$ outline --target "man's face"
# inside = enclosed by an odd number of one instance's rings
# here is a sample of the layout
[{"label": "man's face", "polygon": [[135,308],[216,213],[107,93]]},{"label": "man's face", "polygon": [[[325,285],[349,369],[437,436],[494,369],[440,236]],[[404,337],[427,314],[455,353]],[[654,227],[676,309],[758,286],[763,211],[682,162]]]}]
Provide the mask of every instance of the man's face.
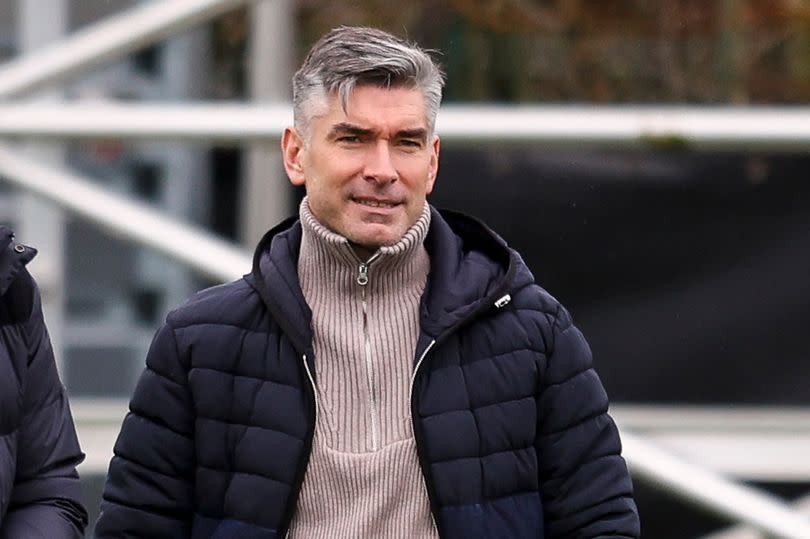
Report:
[{"label": "man's face", "polygon": [[419,90],[399,87],[386,88],[364,85],[353,88],[344,111],[337,96],[329,96],[324,113],[310,119],[307,140],[291,128],[286,129],[282,141],[286,171],[293,185],[305,185],[311,211],[321,224],[368,251],[373,251],[381,246],[396,243],[420,216],[427,196],[432,191],[438,167],[439,139],[429,134],[423,97]]}]

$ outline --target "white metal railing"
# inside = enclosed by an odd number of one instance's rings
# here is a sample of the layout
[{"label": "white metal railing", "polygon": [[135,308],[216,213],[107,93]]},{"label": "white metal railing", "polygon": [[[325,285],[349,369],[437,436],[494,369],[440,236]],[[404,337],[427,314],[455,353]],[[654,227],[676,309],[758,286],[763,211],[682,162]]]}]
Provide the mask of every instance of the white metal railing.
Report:
[{"label": "white metal railing", "polygon": [[[746,526],[734,528],[734,533],[759,538],[762,531],[773,537],[806,538],[810,525],[810,521],[778,499],[755,489],[739,485],[701,466],[662,450],[636,434],[630,427],[645,429],[652,428],[655,417],[660,417],[664,429],[678,428],[699,430],[712,427],[728,411],[720,408],[691,409],[678,421],[667,407],[624,405],[610,407],[621,428],[624,451],[634,476],[688,501],[699,505]],[[106,399],[102,400],[74,399],[71,404],[77,418],[82,418],[79,433],[82,446],[87,454],[87,461],[81,465],[81,473],[104,474],[112,454],[112,446],[127,408],[125,400]],[[755,416],[749,423],[741,412],[736,418],[732,412],[727,428],[731,430],[756,430],[769,427],[760,422],[772,418],[779,428],[788,428],[792,425],[804,426],[807,416],[795,410],[779,409],[763,412],[748,408]],[[729,511],[729,501],[734,503],[734,511]],[[690,417],[689,411],[696,412],[696,417]],[[729,539],[743,539],[730,534]]]},{"label": "white metal railing", "polygon": [[652,144],[667,147],[684,145],[689,148],[698,149],[798,148],[806,150],[810,149],[810,107],[777,107],[685,106],[638,106],[544,105],[540,106],[518,106],[508,109],[504,107],[451,106],[443,107],[437,122],[437,129],[442,136],[451,140],[475,141],[479,140],[512,142],[529,141],[554,145],[569,145],[597,144],[607,146],[648,146]]},{"label": "white metal railing", "polygon": [[[626,145],[654,141],[662,143],[693,143],[706,146],[787,145],[805,148],[810,140],[805,121],[795,121],[804,110],[759,111],[757,118],[740,116],[741,109],[715,112],[713,119],[702,114],[706,111],[673,108],[659,116],[650,113],[652,109],[598,110],[591,108],[546,110],[546,114],[536,115],[529,110],[446,108],[439,121],[439,130],[446,140],[491,140],[508,142],[523,141],[574,144],[589,142]],[[13,147],[0,147],[0,174],[23,188],[32,190],[120,235],[154,247],[209,274],[231,279],[249,268],[247,254],[199,234],[136,203],[95,190],[87,179],[60,170],[40,166],[15,154]],[[18,96],[69,77],[239,5],[245,0],[168,0],[146,4],[91,27],[49,47],[20,58],[0,67],[0,98]],[[625,431],[625,454],[635,473],[649,481],[740,522],[748,522],[764,532],[791,539],[810,539],[810,523],[782,503],[757,491],[690,464]],[[165,115],[153,123],[153,135],[167,125]],[[84,123],[93,123],[101,118],[83,117]],[[10,129],[5,134],[12,137],[24,134]],[[97,210],[111,204],[115,211]],[[745,129],[752,121],[757,129]],[[194,249],[187,248],[199,240]]]},{"label": "white metal railing", "polygon": [[629,432],[622,430],[623,447],[633,474],[660,489],[718,514],[780,538],[810,539],[810,519],[796,511],[777,498],[756,489],[738,484],[716,473],[688,462]]},{"label": "white metal railing", "polygon": [[611,404],[612,415],[624,430],[640,435],[667,451],[731,478],[747,481],[794,483],[810,483],[810,411],[809,407],[787,406],[701,406],[685,405],[675,406],[631,404]]},{"label": "white metal railing", "polygon": [[[541,105],[513,107],[490,105],[445,105],[437,118],[437,131],[445,142],[531,142],[535,144],[577,146],[590,145],[634,147],[674,144],[696,149],[762,149],[810,151],[810,107],[685,107],[663,106],[651,107],[564,105],[556,106]],[[284,103],[251,104],[237,103],[210,103],[172,104],[99,102],[55,103],[30,104],[0,104],[0,136],[65,138],[70,137],[160,138],[240,142],[258,139],[277,139],[292,120],[291,105]]]},{"label": "white metal railing", "polygon": [[155,42],[160,41],[182,30],[192,27],[245,3],[250,0],[163,0],[143,3],[133,8],[94,24],[50,45],[23,55],[0,66],[0,98],[22,97],[43,87],[60,81]]},{"label": "white metal railing", "polygon": [[0,144],[0,176],[21,188],[37,194],[101,226],[108,231],[154,249],[191,267],[212,278],[225,281],[235,279],[249,272],[251,268],[251,256],[242,249],[202,231],[198,228],[167,217],[150,206],[112,193],[86,179],[58,168],[35,163],[23,157],[10,146]]},{"label": "white metal railing", "polygon": [[[737,525],[727,529],[704,536],[700,539],[770,539],[763,535],[760,531],[750,526],[741,525]],[[791,503],[791,507],[795,510],[810,517],[810,495],[806,495]]]},{"label": "white metal railing", "polygon": [[0,104],[0,136],[48,138],[64,139],[68,137],[153,139],[166,138],[217,142],[230,141],[235,142],[259,139],[279,139],[286,126],[292,124],[292,107],[286,104],[202,103],[167,104],[147,103],[124,104],[109,102],[81,102],[74,104]]},{"label": "white metal railing", "polygon": [[[8,180],[95,222],[103,225],[107,230],[156,249],[215,279],[230,280],[250,270],[250,258],[245,252],[196,228],[168,218],[148,206],[107,192],[86,179],[58,168],[44,166],[22,156],[10,146],[0,146],[0,173]],[[55,83],[199,24],[249,2],[249,0],[163,0],[159,2],[148,2],[96,23],[61,40],[0,65],[0,98],[19,97],[47,85]]]},{"label": "white metal railing", "polygon": [[[717,406],[686,406],[678,412],[679,407],[669,406],[613,403],[610,411],[622,431],[643,436],[668,452],[701,466],[741,480],[771,482],[799,482],[810,483],[810,467],[807,457],[810,452],[810,423],[810,411],[793,408],[747,406],[740,410]],[[127,408],[125,399],[95,399],[79,398],[72,401],[74,412],[80,423],[80,435],[84,440],[89,432],[96,432],[88,441],[101,440],[86,446],[89,460],[84,465],[90,473],[104,473],[109,460],[108,454]],[[704,443],[705,437],[710,437],[711,443]]]}]

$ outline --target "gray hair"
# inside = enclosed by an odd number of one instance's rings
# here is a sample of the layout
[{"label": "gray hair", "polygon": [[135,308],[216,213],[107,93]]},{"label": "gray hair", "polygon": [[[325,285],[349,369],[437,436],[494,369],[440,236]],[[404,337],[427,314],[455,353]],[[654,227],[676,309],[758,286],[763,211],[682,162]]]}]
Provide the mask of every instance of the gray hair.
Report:
[{"label": "gray hair", "polygon": [[383,87],[403,87],[419,89],[424,97],[428,129],[432,133],[442,97],[444,78],[442,71],[425,50],[388,33],[374,28],[341,26],[332,30],[321,38],[311,49],[303,64],[293,77],[293,104],[295,128],[305,134],[312,114],[311,108],[317,100],[324,102],[327,96],[337,95],[345,112],[350,94],[355,86],[368,84]]}]

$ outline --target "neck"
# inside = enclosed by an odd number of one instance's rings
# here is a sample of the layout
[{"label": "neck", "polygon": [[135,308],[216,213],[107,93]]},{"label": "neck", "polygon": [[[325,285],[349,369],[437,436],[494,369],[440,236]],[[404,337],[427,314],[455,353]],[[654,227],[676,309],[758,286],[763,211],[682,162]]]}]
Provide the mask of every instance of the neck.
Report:
[{"label": "neck", "polygon": [[349,242],[350,247],[361,261],[367,261],[373,256],[377,249],[372,249],[368,247],[355,243]]},{"label": "neck", "polygon": [[430,209],[426,203],[422,214],[417,220],[396,243],[375,248],[350,242],[347,238],[330,230],[317,220],[309,208],[308,200],[306,196],[300,205],[299,214],[303,229],[302,246],[303,252],[311,253],[311,247],[317,246],[317,250],[344,264],[348,264],[355,268],[358,260],[365,262],[375,255],[375,267],[382,266],[395,266],[411,258],[417,250],[421,250],[430,224]]}]

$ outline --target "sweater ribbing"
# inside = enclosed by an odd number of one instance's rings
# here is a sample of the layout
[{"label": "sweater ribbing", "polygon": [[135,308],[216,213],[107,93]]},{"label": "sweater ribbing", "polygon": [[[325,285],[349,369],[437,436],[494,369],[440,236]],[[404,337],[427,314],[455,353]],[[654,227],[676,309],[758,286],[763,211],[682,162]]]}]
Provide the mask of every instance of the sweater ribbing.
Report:
[{"label": "sweater ribbing", "polygon": [[429,259],[423,245],[431,217],[427,204],[418,220],[395,245],[381,247],[369,265],[367,285],[358,284],[360,260],[346,239],[322,226],[311,213],[306,198],[301,205],[302,239],[298,270],[303,294],[312,311],[313,342],[318,396],[318,413],[312,452],[291,529],[291,537],[321,538],[346,537],[437,537],[417,456],[410,415],[410,383],[419,328],[418,319],[419,303],[428,277]]}]

